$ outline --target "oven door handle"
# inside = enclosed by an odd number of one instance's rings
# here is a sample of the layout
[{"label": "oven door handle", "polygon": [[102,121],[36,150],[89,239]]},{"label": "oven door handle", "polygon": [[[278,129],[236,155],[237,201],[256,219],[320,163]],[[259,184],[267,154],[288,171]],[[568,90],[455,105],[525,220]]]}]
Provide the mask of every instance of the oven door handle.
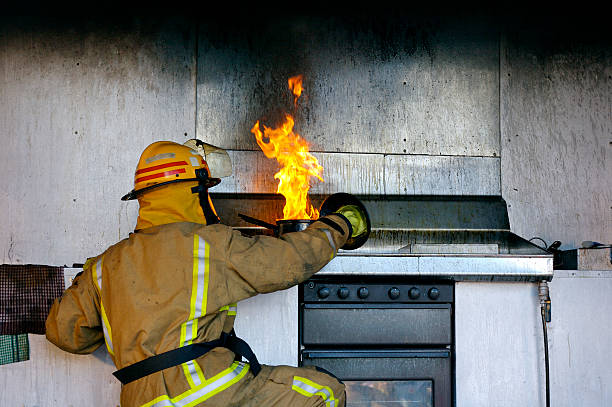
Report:
[{"label": "oven door handle", "polygon": [[448,303],[398,303],[394,304],[384,303],[306,303],[301,306],[305,309],[451,309],[452,304]]},{"label": "oven door handle", "polygon": [[359,349],[337,349],[333,350],[302,350],[303,357],[312,358],[451,358],[451,349],[387,349],[381,350]]}]

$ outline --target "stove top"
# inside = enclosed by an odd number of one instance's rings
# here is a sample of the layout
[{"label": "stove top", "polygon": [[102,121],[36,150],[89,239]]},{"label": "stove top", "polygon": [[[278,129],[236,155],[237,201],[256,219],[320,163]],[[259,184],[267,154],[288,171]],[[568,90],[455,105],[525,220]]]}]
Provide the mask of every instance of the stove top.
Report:
[{"label": "stove top", "polygon": [[[431,278],[449,278],[455,280],[472,280],[535,281],[552,279],[553,269],[553,255],[540,247],[513,233],[510,229],[506,203],[501,196],[425,196],[357,195],[368,210],[372,225],[372,231],[367,243],[355,250],[340,250],[337,258],[318,273],[322,275],[349,274],[401,275]],[[285,198],[276,194],[210,194],[222,221],[247,234],[273,234],[270,230],[247,223],[238,214],[243,214],[273,224],[281,213]],[[327,195],[314,195],[309,197],[315,207],[319,207]]]}]

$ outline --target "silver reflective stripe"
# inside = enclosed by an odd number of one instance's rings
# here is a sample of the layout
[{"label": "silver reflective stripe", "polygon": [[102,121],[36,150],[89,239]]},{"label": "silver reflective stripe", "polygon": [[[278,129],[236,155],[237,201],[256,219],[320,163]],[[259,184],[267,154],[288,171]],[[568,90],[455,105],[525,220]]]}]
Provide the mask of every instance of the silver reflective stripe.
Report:
[{"label": "silver reflective stripe", "polygon": [[190,376],[195,386],[202,384],[195,364],[196,362],[192,360],[192,361],[185,362]]},{"label": "silver reflective stripe", "polygon": [[232,382],[237,380],[241,374],[246,373],[245,368],[248,372],[249,365],[240,361],[239,363],[236,363],[235,368],[231,370],[224,375],[215,380],[213,380],[202,387],[190,390],[176,397],[172,400],[168,398],[165,398],[153,404],[145,404],[146,407],[180,407],[193,406],[209,398],[233,384]]},{"label": "silver reflective stripe", "polygon": [[197,256],[198,262],[197,266],[198,270],[197,283],[196,287],[197,291],[196,299],[195,304],[195,318],[202,316],[203,312],[202,308],[204,295],[207,288],[206,275],[206,269],[208,261],[206,254],[206,248],[207,244],[205,240],[198,236],[198,249]]},{"label": "silver reflective stripe", "polygon": [[96,264],[95,269],[96,267],[96,282],[98,287],[101,293],[102,287],[102,257],[100,257],[100,258]]},{"label": "silver reflective stripe", "polygon": [[334,252],[337,250],[333,237],[331,233],[328,229],[325,228],[321,228],[321,229],[326,235],[332,248],[333,248]]},{"label": "silver reflective stripe", "polygon": [[[206,241],[196,234],[194,237],[194,246],[193,261],[194,259],[193,271],[195,282],[192,288],[192,295],[191,299],[189,320],[184,323],[182,328],[184,336],[181,337],[180,347],[190,345],[197,335],[198,322],[198,318],[202,316],[205,311],[203,302],[206,295],[207,285],[207,277],[206,273],[208,265],[208,260],[207,251],[208,249]],[[187,379],[192,387],[202,384],[202,380],[201,373],[195,361],[189,361],[184,364],[185,374],[188,375]]]},{"label": "silver reflective stripe", "polygon": [[185,326],[185,338],[184,342],[181,343],[181,346],[185,346],[190,344],[193,339],[193,332],[196,322],[197,324],[197,319],[195,320],[189,320],[184,324]]},{"label": "silver reflective stripe", "polygon": [[109,331],[109,327],[107,327],[108,322],[105,314],[104,312],[103,319],[104,319],[102,324],[103,328],[103,333],[105,338],[109,353],[114,356],[114,351],[111,334]]},{"label": "silver reflective stripe", "polygon": [[175,406],[169,399],[166,399],[146,407],[170,407]]},{"label": "silver reflective stripe", "polygon": [[107,347],[109,353],[114,356],[114,351],[112,341],[112,334],[109,321],[108,320],[102,300],[102,261],[103,257],[100,257],[98,261],[94,265],[92,268],[92,275],[95,280],[96,285],[100,294],[100,303],[102,324],[102,328],[106,343]]},{"label": "silver reflective stripe", "polygon": [[195,392],[182,399],[175,402],[176,407],[182,407],[194,402],[210,393],[227,384],[239,375],[245,367],[245,363],[239,363],[236,369],[229,372],[225,375],[218,379],[208,384],[202,388]]},{"label": "silver reflective stripe", "polygon": [[[201,384],[200,376],[199,375],[194,360],[192,360],[184,363],[185,372],[189,376],[187,379],[189,382],[189,377],[193,383],[190,383],[191,386],[197,386]],[[194,324],[197,324],[197,319],[195,320],[190,320],[185,324],[186,334],[186,341],[183,343],[181,343],[181,346],[185,346],[191,343],[193,339],[193,332]]]},{"label": "silver reflective stripe", "polygon": [[237,303],[233,303],[222,307],[219,309],[219,312],[228,311],[228,316],[235,315],[237,315]]},{"label": "silver reflective stripe", "polygon": [[302,394],[306,394],[310,397],[315,395],[319,395],[325,400],[326,406],[335,407],[335,400],[326,387],[315,387],[298,379],[294,376],[293,386],[303,390]]}]

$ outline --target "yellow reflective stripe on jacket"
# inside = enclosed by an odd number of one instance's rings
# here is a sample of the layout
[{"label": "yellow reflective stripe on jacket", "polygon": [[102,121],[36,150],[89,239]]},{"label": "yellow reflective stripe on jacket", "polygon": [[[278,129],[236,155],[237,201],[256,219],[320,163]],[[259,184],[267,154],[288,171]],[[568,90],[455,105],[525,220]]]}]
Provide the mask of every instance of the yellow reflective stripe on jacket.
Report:
[{"label": "yellow reflective stripe on jacket", "polygon": [[101,292],[102,290],[102,257],[100,257],[97,262],[94,263],[91,268],[92,272],[92,278],[99,294],[100,294],[100,302],[102,322],[102,327],[108,352],[114,357],[114,351],[112,341],[112,334],[111,327],[102,302]]},{"label": "yellow reflective stripe on jacket", "polygon": [[220,308],[219,311],[220,312],[224,311],[228,311],[228,316],[233,316],[237,315],[237,303],[233,303],[228,305],[227,305]]},{"label": "yellow reflective stripe on jacket", "polygon": [[114,350],[112,340],[112,333],[110,324],[103,305],[101,304],[101,310],[103,326],[103,331],[108,352],[113,356],[114,356]]},{"label": "yellow reflective stripe on jacket", "polygon": [[312,397],[317,395],[322,397],[327,407],[335,407],[337,401],[334,397],[333,391],[327,386],[323,386],[316,383],[306,378],[295,376],[294,377],[292,388],[295,391],[307,397]]},{"label": "yellow reflective stripe on jacket", "polygon": [[[210,246],[198,234],[194,235],[193,250],[192,284],[189,319],[181,325],[180,347],[190,345],[197,336],[198,322],[198,318],[206,314],[210,259]],[[187,381],[192,388],[201,385],[205,378],[200,368],[196,361],[190,361],[182,364]]]},{"label": "yellow reflective stripe on jacket", "polygon": [[160,396],[150,402],[143,405],[140,407],[191,407],[203,402],[208,399],[228,388],[235,383],[239,381],[248,373],[249,367],[249,363],[239,362],[234,362],[231,366],[213,377],[205,381],[200,385],[185,392],[171,399],[168,395]]}]

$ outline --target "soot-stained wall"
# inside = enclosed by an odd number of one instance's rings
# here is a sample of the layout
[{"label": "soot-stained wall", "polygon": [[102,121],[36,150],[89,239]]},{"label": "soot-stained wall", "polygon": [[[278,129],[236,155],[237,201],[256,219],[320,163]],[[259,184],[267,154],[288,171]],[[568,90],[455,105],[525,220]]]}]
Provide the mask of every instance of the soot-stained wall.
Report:
[{"label": "soot-stained wall", "polygon": [[[312,186],[315,193],[438,194],[502,195],[508,203],[512,229],[524,237],[540,236],[549,242],[559,239],[569,248],[585,240],[612,241],[611,127],[612,63],[609,40],[599,32],[565,32],[563,24],[547,27],[533,23],[527,28],[483,17],[337,16],[297,16],[281,23],[247,18],[217,20],[180,17],[67,18],[4,18],[0,20],[0,225],[0,260],[4,263],[40,263],[58,265],[80,263],[127,235],[135,225],[137,206],[118,199],[131,188],[136,160],[146,145],[161,138],[181,142],[194,136],[228,149],[234,161],[234,174],[217,187],[219,192],[274,192],[276,164],[260,152],[250,131],[257,119],[272,124],[287,110],[296,116],[296,131],[305,137],[324,166],[324,182]],[[32,341],[32,361],[0,368],[1,388],[0,405],[76,405],[107,406],[119,399],[108,356],[68,357],[36,336]],[[287,88],[287,77],[303,73],[305,89],[296,109]]]}]

